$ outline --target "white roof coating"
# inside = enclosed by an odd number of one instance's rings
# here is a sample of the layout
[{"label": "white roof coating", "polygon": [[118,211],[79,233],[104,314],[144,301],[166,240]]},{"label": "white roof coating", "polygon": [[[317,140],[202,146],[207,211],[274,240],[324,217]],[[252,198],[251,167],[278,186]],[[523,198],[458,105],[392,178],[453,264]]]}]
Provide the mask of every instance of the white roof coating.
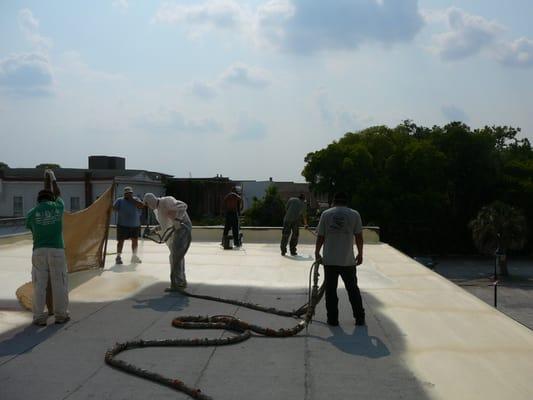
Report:
[{"label": "white roof coating", "polygon": [[[215,399],[299,399],[352,398],[387,399],[533,399],[533,332],[386,244],[365,245],[365,262],[357,270],[367,317],[367,327],[355,327],[342,281],[339,285],[340,327],[325,325],[325,309],[322,301],[308,331],[287,339],[254,337],[243,343],[227,347],[142,349],[124,354],[124,358],[197,386]],[[183,331],[172,328],[170,322],[176,315],[202,315],[231,314],[255,324],[275,328],[292,326],[296,321],[234,306],[164,293],[169,273],[167,246],[148,242],[141,243],[140,252],[143,264],[129,265],[129,243],[125,245],[124,266],[114,265],[114,256],[108,256],[104,271],[88,271],[70,275],[71,321],[65,325],[50,325],[43,329],[30,325],[32,314],[21,309],[15,296],[16,289],[31,278],[31,240],[0,241],[0,399],[146,399],[187,399],[186,395],[110,368],[104,362],[104,352],[116,342],[136,338],[214,337],[224,335],[218,331]],[[279,231],[265,233],[265,243],[245,243],[242,249],[223,250],[216,241],[193,242],[186,257],[186,270],[190,291],[262,304],[288,310],[294,309],[306,302],[308,275],[315,249],[312,244],[299,245],[299,257],[281,257],[275,238]],[[115,241],[111,240],[107,251],[114,251]]]}]

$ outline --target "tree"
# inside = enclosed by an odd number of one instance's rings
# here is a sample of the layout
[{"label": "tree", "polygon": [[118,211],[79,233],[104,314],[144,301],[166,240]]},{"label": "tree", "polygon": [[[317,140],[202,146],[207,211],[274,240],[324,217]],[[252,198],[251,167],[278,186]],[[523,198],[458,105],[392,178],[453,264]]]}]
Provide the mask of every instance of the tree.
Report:
[{"label": "tree", "polygon": [[252,226],[282,226],[285,211],[285,207],[283,201],[280,196],[277,187],[272,185],[266,189],[264,198],[260,199],[254,198],[252,206],[244,214],[244,224]]},{"label": "tree", "polygon": [[41,163],[43,164],[39,164],[34,168],[41,169],[55,169],[60,168],[62,167],[58,164],[52,163]]},{"label": "tree", "polygon": [[9,168],[8,164],[4,163],[5,162],[0,162],[0,169]]},{"label": "tree", "polygon": [[480,210],[475,219],[468,224],[472,232],[472,238],[478,250],[484,254],[493,255],[498,251],[502,255],[499,259],[500,274],[504,276],[508,276],[507,261],[507,250],[520,249],[525,245],[527,231],[526,220],[523,213],[519,210],[511,206],[500,201],[496,201]]},{"label": "tree", "polygon": [[[498,200],[520,206],[528,219],[533,218],[533,151],[528,139],[519,139],[520,129],[504,126],[473,129],[461,122],[454,122],[443,126],[421,127],[409,120],[395,127],[375,126],[356,132],[349,132],[324,148],[307,154],[302,174],[314,192],[332,197],[335,192],[342,191],[349,195],[350,205],[360,211],[366,223],[381,226],[382,239],[408,253],[466,253],[474,250],[468,225],[483,205]],[[533,234],[529,233],[528,247],[533,248]]]}]

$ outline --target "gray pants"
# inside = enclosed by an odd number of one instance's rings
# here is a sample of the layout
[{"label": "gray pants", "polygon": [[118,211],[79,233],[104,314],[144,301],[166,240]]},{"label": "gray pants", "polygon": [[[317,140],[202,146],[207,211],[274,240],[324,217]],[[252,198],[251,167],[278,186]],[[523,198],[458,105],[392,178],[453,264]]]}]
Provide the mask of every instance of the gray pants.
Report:
[{"label": "gray pants", "polygon": [[284,221],[282,233],[282,237],[280,247],[282,252],[286,252],[288,241],[289,243],[289,235],[290,237],[290,253],[296,253],[296,248],[298,243],[299,235],[299,221],[297,220],[295,221]]},{"label": "gray pants", "polygon": [[185,263],[184,257],[191,243],[191,233],[192,227],[182,223],[181,228],[174,232],[167,242],[167,245],[170,250],[169,262],[170,260],[170,287],[175,289],[177,288],[186,286]]},{"label": "gray pants", "polygon": [[46,303],[46,292],[49,276],[51,283],[54,313],[57,319],[63,319],[68,317],[68,281],[66,259],[64,249],[48,248],[37,248],[33,250],[32,259],[32,272],[33,294],[32,304],[33,314],[33,320],[37,322],[46,322],[48,314],[43,311]]}]

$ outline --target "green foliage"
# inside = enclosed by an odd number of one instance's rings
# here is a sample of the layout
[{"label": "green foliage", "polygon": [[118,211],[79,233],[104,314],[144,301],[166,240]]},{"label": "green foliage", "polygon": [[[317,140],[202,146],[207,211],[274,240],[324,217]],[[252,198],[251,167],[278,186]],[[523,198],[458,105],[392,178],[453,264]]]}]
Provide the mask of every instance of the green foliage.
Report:
[{"label": "green foliage", "polygon": [[337,191],[347,192],[351,200],[350,205],[360,211],[365,223],[379,225],[383,239],[407,252],[418,253],[455,252],[469,252],[473,250],[468,224],[484,204],[500,200],[524,210],[527,219],[533,218],[533,152],[528,139],[519,139],[520,129],[509,127],[486,127],[474,130],[460,122],[430,128],[418,126],[411,121],[406,121],[396,127],[376,126],[357,132],[349,132],[323,149],[307,154],[302,174],[310,184],[310,189],[316,193],[327,194],[329,198]]},{"label": "green foliage", "polygon": [[58,164],[52,163],[43,163],[38,165],[34,168],[41,169],[55,169],[60,168],[62,167]]},{"label": "green foliage", "polygon": [[8,164],[4,163],[5,162],[0,162],[0,169],[9,168]]},{"label": "green foliage", "polygon": [[267,188],[263,199],[254,198],[252,206],[244,214],[244,224],[250,226],[282,226],[285,209],[284,203],[279,194],[276,186],[272,185]]},{"label": "green foliage", "polygon": [[482,207],[476,217],[469,224],[474,242],[479,251],[490,256],[494,254],[499,245],[500,249],[503,253],[513,249],[521,249],[525,244],[527,228],[525,217],[521,211],[500,201],[496,201],[489,205]]}]

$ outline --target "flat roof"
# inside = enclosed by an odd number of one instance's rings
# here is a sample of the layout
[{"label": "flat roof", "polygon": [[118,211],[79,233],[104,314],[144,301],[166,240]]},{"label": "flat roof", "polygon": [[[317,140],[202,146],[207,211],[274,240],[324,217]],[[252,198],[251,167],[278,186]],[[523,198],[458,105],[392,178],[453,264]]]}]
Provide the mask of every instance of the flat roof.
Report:
[{"label": "flat roof", "polygon": [[[533,332],[387,244],[366,244],[364,264],[358,268],[358,278],[367,315],[367,327],[355,327],[343,285],[339,283],[340,327],[329,327],[326,323],[324,303],[319,304],[313,322],[307,330],[290,339],[256,337],[236,345],[199,348],[149,348],[124,353],[121,358],[189,383],[216,399],[323,399],[327,398],[414,399],[533,399]],[[8,243],[0,241],[0,398],[11,399],[175,398],[188,399],[186,395],[113,369],[104,363],[104,352],[116,342],[137,338],[152,339],[225,336],[223,331],[185,331],[173,328],[170,321],[178,315],[234,315],[254,324],[275,328],[294,326],[296,321],[231,305],[164,293],[169,273],[167,246],[144,241],[140,246],[141,265],[129,265],[128,243],[125,247],[124,266],[114,265],[114,255],[108,256],[104,270],[70,274],[71,321],[65,325],[50,325],[42,329],[31,325],[31,313],[22,310],[15,296],[15,290],[30,279],[31,240],[20,239]],[[297,257],[282,257],[275,239],[280,230],[264,231],[265,242],[245,243],[241,249],[222,250],[215,236],[197,235],[203,240],[193,242],[186,257],[186,271],[191,292],[235,299],[290,310],[306,303],[308,275],[315,247],[305,238]],[[110,240],[108,251],[114,251],[116,241]]]}]

